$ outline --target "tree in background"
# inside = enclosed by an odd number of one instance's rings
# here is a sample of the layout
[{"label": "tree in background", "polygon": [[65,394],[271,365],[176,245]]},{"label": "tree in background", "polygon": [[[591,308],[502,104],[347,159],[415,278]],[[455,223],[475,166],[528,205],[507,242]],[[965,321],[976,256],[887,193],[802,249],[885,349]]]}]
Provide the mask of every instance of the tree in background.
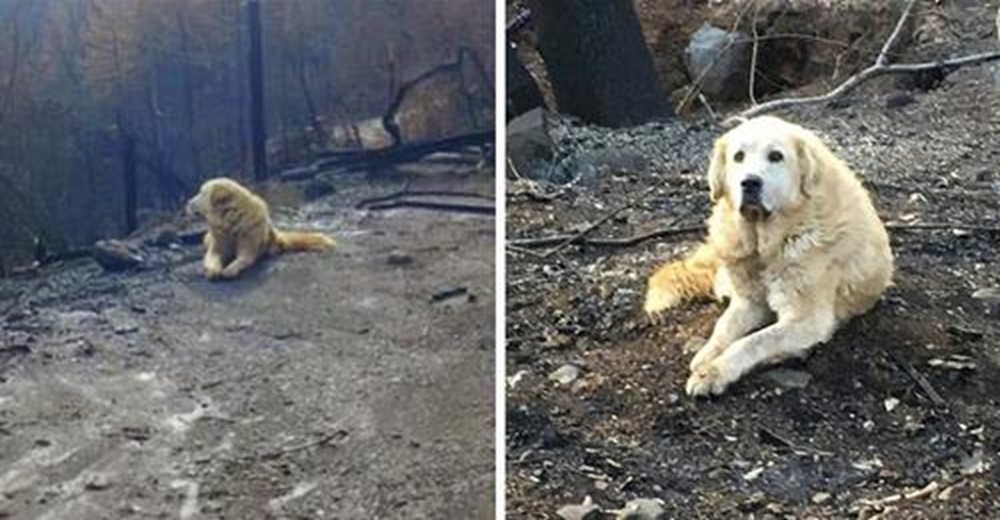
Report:
[{"label": "tree in background", "polygon": [[671,104],[657,78],[650,52],[644,40],[632,0],[534,0],[531,4],[536,16],[539,50],[544,60],[560,111],[577,116],[589,122],[614,127],[629,126],[672,116]]}]

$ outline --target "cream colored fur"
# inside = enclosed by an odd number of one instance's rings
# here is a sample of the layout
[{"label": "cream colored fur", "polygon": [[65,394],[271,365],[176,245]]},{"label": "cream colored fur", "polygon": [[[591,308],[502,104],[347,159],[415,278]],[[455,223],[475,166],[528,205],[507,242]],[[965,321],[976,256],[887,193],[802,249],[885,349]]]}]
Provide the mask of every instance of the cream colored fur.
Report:
[{"label": "cream colored fur", "polygon": [[[715,295],[729,298],[728,306],[715,325],[712,335],[692,360],[686,390],[689,395],[718,394],[757,366],[805,355],[812,346],[828,341],[839,324],[872,308],[892,281],[893,259],[888,237],[869,196],[854,173],[809,130],[774,117],[766,116],[749,120],[722,136],[715,144],[708,174],[713,207],[707,240],[690,258],[666,265],[650,278],[644,310],[654,315],[689,298]],[[741,183],[751,174],[763,179],[761,201],[770,214],[762,219],[749,219],[740,213]]]},{"label": "cream colored fur", "polygon": [[320,251],[330,249],[336,242],[321,233],[278,231],[271,223],[266,202],[233,180],[226,178],[217,178],[204,182],[198,194],[187,203],[188,212],[203,217],[209,226],[204,241],[206,250],[204,265],[206,276],[211,279],[236,277],[255,263],[264,255],[287,251]]}]

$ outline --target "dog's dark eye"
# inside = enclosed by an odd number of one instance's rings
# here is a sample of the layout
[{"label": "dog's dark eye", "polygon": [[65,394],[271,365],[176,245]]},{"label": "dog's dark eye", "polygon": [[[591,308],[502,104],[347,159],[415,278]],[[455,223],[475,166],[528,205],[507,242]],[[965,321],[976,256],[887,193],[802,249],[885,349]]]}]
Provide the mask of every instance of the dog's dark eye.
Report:
[{"label": "dog's dark eye", "polygon": [[744,158],[744,154],[745,155],[743,151],[737,151],[735,155],[734,156],[734,161],[738,163],[742,162]]},{"label": "dog's dark eye", "polygon": [[781,162],[783,159],[783,154],[779,151],[771,151],[768,155],[768,160],[773,163]]}]

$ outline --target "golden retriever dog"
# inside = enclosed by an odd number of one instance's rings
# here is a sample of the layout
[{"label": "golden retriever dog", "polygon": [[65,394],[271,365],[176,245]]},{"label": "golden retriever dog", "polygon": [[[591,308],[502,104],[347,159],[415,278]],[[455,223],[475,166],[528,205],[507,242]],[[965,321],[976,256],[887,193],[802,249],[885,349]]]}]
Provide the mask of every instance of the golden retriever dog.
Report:
[{"label": "golden retriever dog", "polygon": [[271,222],[266,202],[232,179],[216,178],[205,182],[198,193],[187,204],[187,212],[206,219],[209,228],[203,240],[206,250],[203,266],[208,279],[235,278],[265,255],[289,251],[321,251],[329,249],[336,244],[332,239],[320,233],[277,230]]},{"label": "golden retriever dog", "polygon": [[829,340],[839,325],[873,307],[892,280],[893,258],[887,233],[858,177],[813,132],[775,117],[765,116],[745,121],[716,140],[708,172],[710,197],[714,204],[708,223],[708,238],[690,257],[661,267],[649,280],[644,310],[653,317],[680,302],[697,297],[729,298],[728,306],[715,325],[710,338],[692,359],[685,391],[692,396],[722,393],[729,385],[758,366],[805,355],[811,347]]}]

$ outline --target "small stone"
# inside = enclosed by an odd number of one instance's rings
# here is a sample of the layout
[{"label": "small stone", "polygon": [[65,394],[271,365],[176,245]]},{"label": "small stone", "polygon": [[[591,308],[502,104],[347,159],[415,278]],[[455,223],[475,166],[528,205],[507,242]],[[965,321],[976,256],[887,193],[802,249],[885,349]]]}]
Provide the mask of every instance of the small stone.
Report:
[{"label": "small stone", "polygon": [[529,372],[525,370],[520,370],[513,375],[506,378],[507,387],[510,389],[514,389],[517,385]]},{"label": "small stone", "polygon": [[664,502],[660,499],[638,498],[627,502],[622,509],[607,512],[615,515],[616,520],[660,520],[665,516],[666,512],[663,506]]},{"label": "small stone", "polygon": [[887,412],[891,412],[900,405],[900,400],[891,396],[890,398],[885,399],[884,403],[884,407]]},{"label": "small stone", "polygon": [[783,368],[777,368],[764,373],[764,377],[785,388],[794,389],[801,389],[807,387],[813,376],[807,372],[799,370]]},{"label": "small stone", "polygon": [[743,475],[743,479],[749,482],[753,481],[760,477],[760,476],[764,471],[764,467],[758,467],[748,472]]},{"label": "small stone", "polygon": [[812,496],[811,501],[815,504],[819,505],[828,502],[832,497],[831,493],[823,492],[818,492]]},{"label": "small stone", "polygon": [[95,473],[86,477],[84,484],[84,489],[91,491],[98,491],[110,488],[113,484],[112,480],[109,475],[102,473]]},{"label": "small stone", "polygon": [[1000,287],[993,287],[991,288],[985,288],[979,289],[972,294],[972,298],[980,300],[990,304],[1000,305]]},{"label": "small stone", "polygon": [[934,358],[929,360],[927,364],[932,367],[963,371],[967,370],[970,371],[977,369],[977,365],[971,357],[962,355],[955,354],[942,358]]},{"label": "small stone", "polygon": [[565,364],[548,375],[548,379],[554,381],[560,385],[566,385],[571,383],[577,379],[580,375],[580,370],[577,366],[570,364]]},{"label": "small stone", "polygon": [[387,264],[391,266],[398,266],[396,267],[411,265],[414,261],[413,257],[407,254],[400,252],[393,252],[388,255],[387,260]]},{"label": "small stone", "polygon": [[138,331],[139,327],[134,323],[124,323],[115,325],[114,332],[118,335],[124,335],[133,333]]},{"label": "small stone", "polygon": [[556,515],[565,520],[597,520],[602,514],[600,508],[594,504],[590,496],[586,496],[582,504],[573,504],[563,506],[557,510]]},{"label": "small stone", "polygon": [[984,454],[982,450],[978,450],[961,460],[959,470],[962,475],[973,475],[985,472],[988,468],[988,464],[984,459]]}]

